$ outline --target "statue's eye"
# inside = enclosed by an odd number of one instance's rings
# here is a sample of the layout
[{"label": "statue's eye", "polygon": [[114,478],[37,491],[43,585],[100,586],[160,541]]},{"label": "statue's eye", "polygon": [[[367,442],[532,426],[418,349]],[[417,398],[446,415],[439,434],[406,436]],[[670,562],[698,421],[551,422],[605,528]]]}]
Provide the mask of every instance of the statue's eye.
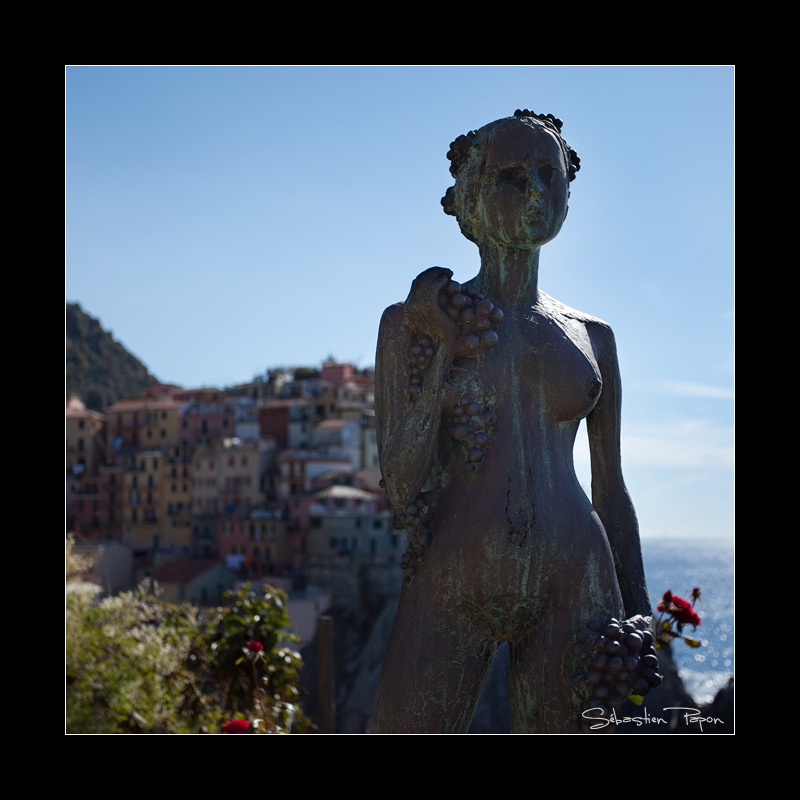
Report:
[{"label": "statue's eye", "polygon": [[552,179],[556,169],[551,164],[544,164],[538,168],[538,177],[547,188],[551,188]]},{"label": "statue's eye", "polygon": [[509,168],[500,171],[498,175],[501,182],[512,186],[522,193],[528,191],[529,185],[529,181],[528,176],[524,170],[513,168]]}]

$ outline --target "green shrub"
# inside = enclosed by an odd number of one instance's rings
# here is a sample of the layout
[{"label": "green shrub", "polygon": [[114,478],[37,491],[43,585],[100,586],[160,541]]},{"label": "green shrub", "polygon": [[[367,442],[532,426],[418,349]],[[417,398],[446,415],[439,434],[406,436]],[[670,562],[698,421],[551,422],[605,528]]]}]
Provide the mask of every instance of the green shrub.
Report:
[{"label": "green shrub", "polygon": [[218,733],[225,721],[237,716],[249,720],[248,732],[265,733],[307,732],[313,728],[298,705],[301,656],[289,646],[298,639],[290,632],[285,593],[266,586],[259,594],[247,587],[225,595],[226,605],[216,609],[205,622],[196,607],[163,603],[156,586],[145,582],[135,590],[100,600],[97,587],[80,579],[88,565],[79,563],[69,536],[67,540],[65,717],[67,734],[104,733],[146,733],[155,734]]}]

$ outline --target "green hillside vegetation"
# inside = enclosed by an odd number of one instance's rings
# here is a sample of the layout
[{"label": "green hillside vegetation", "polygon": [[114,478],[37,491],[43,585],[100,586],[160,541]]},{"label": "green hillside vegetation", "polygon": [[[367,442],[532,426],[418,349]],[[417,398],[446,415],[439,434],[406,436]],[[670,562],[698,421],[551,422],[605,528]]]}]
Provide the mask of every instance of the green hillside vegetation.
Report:
[{"label": "green hillside vegetation", "polygon": [[78,396],[89,409],[102,412],[119,399],[138,397],[146,386],[158,381],[141,362],[114,339],[111,333],[104,330],[98,320],[85,313],[79,304],[69,302],[66,307],[66,399]]}]

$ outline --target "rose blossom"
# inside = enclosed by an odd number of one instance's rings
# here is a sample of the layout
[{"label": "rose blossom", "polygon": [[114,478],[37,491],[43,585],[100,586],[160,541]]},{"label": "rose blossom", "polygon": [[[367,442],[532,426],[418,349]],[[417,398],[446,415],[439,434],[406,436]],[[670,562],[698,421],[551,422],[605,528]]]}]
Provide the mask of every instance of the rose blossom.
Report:
[{"label": "rose blossom", "polygon": [[668,591],[663,594],[661,603],[657,607],[658,611],[665,612],[674,618],[679,625],[690,624],[695,627],[701,624],[701,618],[694,610],[690,602]]},{"label": "rose blossom", "polygon": [[242,719],[233,719],[222,725],[220,731],[224,734],[244,734],[248,731],[250,724],[248,720]]}]

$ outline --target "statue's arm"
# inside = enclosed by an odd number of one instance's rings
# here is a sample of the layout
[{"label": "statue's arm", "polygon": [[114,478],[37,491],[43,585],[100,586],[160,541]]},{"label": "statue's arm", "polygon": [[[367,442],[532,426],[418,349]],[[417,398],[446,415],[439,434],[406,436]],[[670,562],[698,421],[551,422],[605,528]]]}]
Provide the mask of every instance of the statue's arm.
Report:
[{"label": "statue's arm", "polygon": [[651,616],[652,612],[646,584],[637,517],[623,477],[621,462],[620,428],[621,424],[621,381],[613,331],[605,323],[597,322],[591,324],[591,336],[603,383],[601,394],[595,407],[587,418],[592,480],[592,502],[605,528],[615,561],[618,579],[627,617],[636,615]]},{"label": "statue's arm", "polygon": [[[437,302],[439,287],[451,277],[451,271],[440,268],[432,268],[422,273],[414,282],[408,300],[385,309],[380,324],[376,356],[375,383],[376,433],[381,471],[390,504],[395,508],[403,508],[416,498],[430,474],[436,455],[445,391],[445,381],[452,362],[456,326],[442,314]],[[432,338],[435,350],[422,376],[421,388],[413,397],[410,391],[411,375],[410,349],[422,333]]]}]

